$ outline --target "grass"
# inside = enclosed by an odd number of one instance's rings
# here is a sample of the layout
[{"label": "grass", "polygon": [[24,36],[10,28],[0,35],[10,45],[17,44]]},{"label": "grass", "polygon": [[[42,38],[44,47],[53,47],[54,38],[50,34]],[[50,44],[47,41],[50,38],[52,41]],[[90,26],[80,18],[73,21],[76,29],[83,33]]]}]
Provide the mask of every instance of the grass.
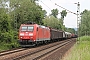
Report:
[{"label": "grass", "polygon": [[80,37],[80,39],[79,43],[74,45],[74,46],[67,56],[65,56],[63,60],[90,60],[90,36],[82,36],[84,37]]}]

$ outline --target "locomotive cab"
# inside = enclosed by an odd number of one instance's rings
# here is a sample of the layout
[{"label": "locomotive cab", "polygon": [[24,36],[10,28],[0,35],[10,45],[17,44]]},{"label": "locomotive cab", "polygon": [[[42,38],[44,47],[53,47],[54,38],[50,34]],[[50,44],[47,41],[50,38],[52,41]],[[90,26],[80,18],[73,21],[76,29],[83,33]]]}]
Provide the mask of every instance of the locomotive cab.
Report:
[{"label": "locomotive cab", "polygon": [[23,24],[20,26],[19,33],[19,42],[21,46],[25,45],[23,46],[27,45],[25,46],[35,45],[36,37],[35,39],[35,35],[36,31],[35,33],[36,27],[35,29],[36,25],[37,24],[26,25],[28,24]]}]

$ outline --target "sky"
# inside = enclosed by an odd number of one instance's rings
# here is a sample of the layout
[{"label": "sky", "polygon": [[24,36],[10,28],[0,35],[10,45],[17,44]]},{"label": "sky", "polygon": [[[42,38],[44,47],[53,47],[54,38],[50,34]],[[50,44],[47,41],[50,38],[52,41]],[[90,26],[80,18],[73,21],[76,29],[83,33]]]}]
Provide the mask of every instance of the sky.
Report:
[{"label": "sky", "polygon": [[[44,11],[45,9],[47,11],[47,15],[51,14],[51,10],[56,9],[56,7],[59,11],[60,12],[63,10],[65,10],[59,7],[60,6],[61,6],[67,9],[68,10],[73,11],[71,12],[77,13],[77,4],[74,4],[79,2],[80,4],[80,12],[83,12],[85,9],[90,10],[90,0],[39,0],[38,4],[39,2],[39,5],[41,5]],[[74,14],[70,13],[67,11],[68,12],[66,18],[65,16],[64,23],[65,27],[72,28],[77,28],[77,16]],[[56,5],[55,6],[55,2],[57,4],[60,5],[58,6]],[[59,13],[58,18],[60,18],[61,17]]]}]

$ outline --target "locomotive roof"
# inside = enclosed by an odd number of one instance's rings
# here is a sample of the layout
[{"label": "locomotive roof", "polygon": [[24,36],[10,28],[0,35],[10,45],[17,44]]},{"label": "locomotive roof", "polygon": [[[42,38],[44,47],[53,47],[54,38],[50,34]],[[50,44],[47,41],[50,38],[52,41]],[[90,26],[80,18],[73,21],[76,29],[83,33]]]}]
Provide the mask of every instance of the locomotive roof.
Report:
[{"label": "locomotive roof", "polygon": [[42,25],[34,24],[21,24],[21,26],[28,26],[32,25],[30,26],[37,25],[39,26],[37,27],[48,29],[50,28]]},{"label": "locomotive roof", "polygon": [[27,25],[36,25],[34,24],[21,24],[21,26],[24,25],[22,26]]},{"label": "locomotive roof", "polygon": [[72,34],[69,32],[65,32],[65,34]]},{"label": "locomotive roof", "polygon": [[50,28],[42,25],[38,25],[39,27],[48,29]]}]

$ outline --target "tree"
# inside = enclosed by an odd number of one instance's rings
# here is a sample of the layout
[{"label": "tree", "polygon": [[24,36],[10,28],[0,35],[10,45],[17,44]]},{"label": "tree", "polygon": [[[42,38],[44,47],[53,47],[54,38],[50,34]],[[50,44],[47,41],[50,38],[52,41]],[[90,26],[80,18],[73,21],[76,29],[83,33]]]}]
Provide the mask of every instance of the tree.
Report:
[{"label": "tree", "polygon": [[72,33],[76,34],[75,33],[75,30],[72,28],[66,28],[66,31]]},{"label": "tree", "polygon": [[3,32],[8,32],[11,28],[10,21],[10,17],[8,13],[8,9],[6,3],[4,3],[8,1],[7,0],[3,1],[5,0],[1,0],[0,3],[0,31]]},{"label": "tree", "polygon": [[67,14],[66,10],[62,10],[61,15],[61,19],[64,20],[64,16],[65,18]]},{"label": "tree", "polygon": [[[18,32],[13,33],[14,31],[13,32],[11,23],[12,21],[10,15],[8,11],[8,9],[6,5],[7,0],[0,0],[0,4],[1,2],[0,7],[0,45],[2,45],[5,49],[5,44],[7,49],[8,46],[8,49],[10,45],[10,47],[14,46],[13,47],[17,46],[14,44],[12,45],[12,43],[16,43],[17,44],[17,42],[14,42],[18,40],[14,39],[15,38],[15,34]],[[8,44],[9,45],[7,45],[7,44]]]},{"label": "tree", "polygon": [[9,16],[7,14],[4,14],[0,15],[0,21],[1,19],[0,24],[0,31],[5,32],[7,32],[11,29],[10,20]]},{"label": "tree", "polygon": [[90,35],[90,31],[89,33],[90,29],[90,11],[88,10],[84,10],[81,14],[81,21],[79,29],[80,31],[80,35],[82,36],[86,35]]},{"label": "tree", "polygon": [[81,11],[81,15],[82,15],[88,12],[89,11],[85,9],[82,13]]},{"label": "tree", "polygon": [[45,26],[48,26],[55,29],[60,29],[61,30],[62,29],[61,25],[62,26],[60,22],[61,21],[57,19],[59,18],[55,18],[54,16],[47,16],[47,18],[46,16],[44,20],[43,18],[43,22]]},{"label": "tree", "polygon": [[58,9],[54,9],[50,11],[52,12],[51,15],[53,15],[56,19],[58,14]]},{"label": "tree", "polygon": [[[36,22],[38,24],[42,24],[42,20],[45,16],[46,12],[45,10],[42,10],[42,7],[36,4],[34,0],[32,3],[32,0],[10,0],[11,16],[12,16],[13,23],[14,24],[15,19],[17,22],[18,29],[20,25],[21,24],[28,21]],[[13,26],[14,26],[15,25],[13,25]]]}]

